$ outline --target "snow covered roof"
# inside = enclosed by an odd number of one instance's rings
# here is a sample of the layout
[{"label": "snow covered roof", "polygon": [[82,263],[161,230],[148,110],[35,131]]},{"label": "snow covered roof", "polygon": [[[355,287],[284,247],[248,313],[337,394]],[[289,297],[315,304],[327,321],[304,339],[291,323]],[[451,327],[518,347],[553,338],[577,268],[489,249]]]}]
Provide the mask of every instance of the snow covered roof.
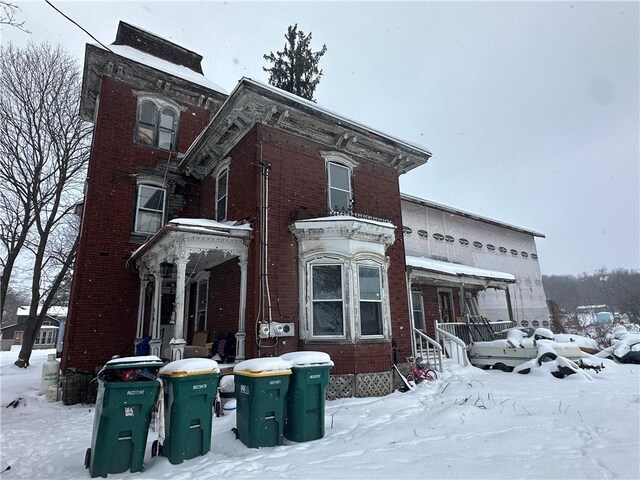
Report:
[{"label": "snow covered roof", "polygon": [[346,215],[333,215],[329,216],[323,217],[298,220],[294,223],[303,223],[326,222],[347,221],[356,221],[389,228],[395,229],[395,227],[392,223],[374,220],[368,218]]},{"label": "snow covered roof", "polygon": [[[68,307],[56,306],[50,306],[47,311],[47,315],[53,317],[66,316],[68,311]],[[20,306],[17,310],[17,316],[28,316],[29,314],[30,306]],[[39,305],[37,311],[38,315],[41,311],[43,306]]]},{"label": "snow covered roof", "polygon": [[242,230],[251,231],[251,226],[248,224],[237,224],[231,221],[225,222],[219,222],[211,219],[195,218],[176,218],[169,221],[169,224],[181,226],[195,227],[207,230]]},{"label": "snow covered roof", "polygon": [[[125,45],[109,45],[108,51],[128,59],[190,82],[223,93],[227,93],[225,89],[202,75],[182,65],[178,65]],[[103,50],[107,50],[102,46],[98,44],[90,44]]]},{"label": "snow covered roof", "polygon": [[322,107],[313,102],[270,85],[264,84],[243,76],[207,126],[195,140],[184,155],[180,165],[188,174],[198,176],[198,167],[206,170],[212,161],[220,161],[240,138],[257,122],[275,127],[339,149],[348,150],[349,154],[362,157],[394,168],[401,174],[426,163],[432,155],[426,147],[384,133]]},{"label": "snow covered roof", "polygon": [[231,96],[240,86],[243,83],[251,84],[264,90],[267,90],[276,95],[318,111],[335,118],[339,122],[344,122],[352,124],[377,135],[384,137],[405,145],[413,149],[418,149],[423,153],[431,156],[432,154],[429,149],[417,143],[407,141],[387,134],[358,122],[337,113],[329,109],[321,107],[316,103],[278,88],[271,85],[262,83],[247,77],[243,77],[230,95]]},{"label": "snow covered roof", "polygon": [[429,200],[402,193],[400,194],[401,200],[403,200],[436,209],[444,211],[490,224],[499,226],[523,233],[529,234],[541,238],[545,238],[544,234],[539,232],[491,218],[446,205]]},{"label": "snow covered roof", "polygon": [[407,267],[420,269],[451,276],[495,280],[511,283],[515,283],[515,277],[511,274],[503,272],[489,270],[458,264],[440,261],[424,257],[406,256],[406,263]]}]

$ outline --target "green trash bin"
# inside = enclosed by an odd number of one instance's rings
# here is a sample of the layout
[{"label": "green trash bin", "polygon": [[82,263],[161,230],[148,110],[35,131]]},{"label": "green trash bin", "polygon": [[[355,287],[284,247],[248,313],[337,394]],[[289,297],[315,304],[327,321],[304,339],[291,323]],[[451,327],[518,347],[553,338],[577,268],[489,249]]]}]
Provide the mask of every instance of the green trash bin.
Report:
[{"label": "green trash bin", "polygon": [[316,440],[324,437],[325,431],[325,401],[326,391],[329,381],[329,372],[333,364],[329,355],[323,352],[302,351],[285,354],[281,358],[292,363],[292,375],[287,396],[285,429],[284,434],[287,439],[297,442]]},{"label": "green trash bin", "polygon": [[163,383],[165,435],[164,441],[159,450],[160,455],[167,457],[172,464],[179,464],[185,461],[210,452],[211,442],[212,416],[213,403],[217,393],[219,378],[219,369],[216,361],[204,358],[191,358],[171,362],[161,369],[159,373]]},{"label": "green trash bin", "polygon": [[95,410],[91,446],[86,452],[85,465],[89,470],[92,477],[107,477],[108,473],[137,472],[142,471],[148,433],[152,411],[157,399],[160,384],[156,379],[158,371],[164,364],[157,356],[119,357],[109,361],[98,374],[98,391]]},{"label": "green trash bin", "polygon": [[237,364],[234,368],[234,377],[236,400],[236,433],[238,437],[247,447],[254,448],[283,445],[285,416],[285,403],[291,372],[290,363],[278,358],[270,357],[248,360]]}]

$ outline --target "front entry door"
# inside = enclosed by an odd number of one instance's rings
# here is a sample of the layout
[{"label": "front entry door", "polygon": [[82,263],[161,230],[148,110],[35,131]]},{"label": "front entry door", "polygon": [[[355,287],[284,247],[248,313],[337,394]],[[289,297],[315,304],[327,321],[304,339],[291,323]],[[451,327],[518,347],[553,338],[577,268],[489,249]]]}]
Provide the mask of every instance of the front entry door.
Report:
[{"label": "front entry door", "polygon": [[455,311],[453,301],[453,296],[451,290],[438,290],[438,296],[440,315],[440,322],[445,323],[455,322]]}]

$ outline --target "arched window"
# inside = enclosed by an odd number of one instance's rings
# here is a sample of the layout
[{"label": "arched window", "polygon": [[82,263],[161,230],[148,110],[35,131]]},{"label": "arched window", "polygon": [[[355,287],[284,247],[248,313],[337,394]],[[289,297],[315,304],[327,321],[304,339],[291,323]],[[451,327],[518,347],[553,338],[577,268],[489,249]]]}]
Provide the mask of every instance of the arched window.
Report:
[{"label": "arched window", "polygon": [[161,101],[154,99],[140,99],[138,106],[138,112],[136,132],[135,138],[137,143],[166,150],[175,150],[176,144],[176,136],[178,121],[178,110],[172,106],[164,105]]}]

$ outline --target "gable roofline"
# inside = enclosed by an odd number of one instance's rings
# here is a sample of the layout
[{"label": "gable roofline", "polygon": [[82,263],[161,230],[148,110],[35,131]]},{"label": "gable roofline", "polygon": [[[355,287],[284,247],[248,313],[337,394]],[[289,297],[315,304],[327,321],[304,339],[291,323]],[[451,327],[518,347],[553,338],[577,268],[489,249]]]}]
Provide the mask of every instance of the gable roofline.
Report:
[{"label": "gable roofline", "polygon": [[401,200],[458,215],[485,223],[505,228],[537,237],[546,238],[545,234],[519,226],[508,223],[488,217],[483,216],[470,212],[422,198],[402,193],[400,195]]},{"label": "gable roofline", "polygon": [[[328,131],[330,125],[334,132],[323,131],[324,139],[333,138],[331,147],[340,150],[364,148],[367,141],[375,142],[379,145],[386,145],[390,156],[392,149],[396,154],[387,162],[402,174],[427,162],[432,154],[427,148],[387,134],[350,119],[320,106],[315,103],[272,86],[254,80],[244,76],[236,85],[222,106],[216,113],[209,124],[194,141],[182,158],[180,167],[192,174],[208,153],[204,147],[215,137],[223,137],[222,129],[230,127],[240,118],[244,132],[257,123],[276,124],[279,129],[286,123],[293,129],[295,112],[323,121],[313,124],[319,131],[323,124]],[[242,109],[242,102],[261,103],[265,103],[257,108]],[[223,156],[228,152],[223,148],[217,152],[218,156]],[[230,149],[229,144],[225,144],[226,150]],[[342,132],[341,137],[337,131]]]}]

